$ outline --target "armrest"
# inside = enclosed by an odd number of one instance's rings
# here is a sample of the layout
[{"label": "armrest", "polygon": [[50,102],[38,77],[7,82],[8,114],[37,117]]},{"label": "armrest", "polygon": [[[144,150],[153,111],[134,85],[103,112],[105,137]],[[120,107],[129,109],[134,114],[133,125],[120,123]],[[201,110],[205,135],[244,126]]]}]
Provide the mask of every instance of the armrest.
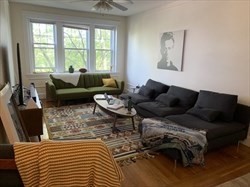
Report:
[{"label": "armrest", "polygon": [[118,88],[121,90],[121,94],[123,92],[124,88],[124,81],[122,81],[116,80]]},{"label": "armrest", "polygon": [[0,153],[1,151],[0,158],[0,170],[15,170],[17,169],[16,166],[14,158],[14,154],[13,145],[11,144],[0,144]]},{"label": "armrest", "polygon": [[56,89],[56,88],[52,81],[50,80],[45,83],[46,91],[46,97],[47,101],[52,101],[57,100]]},{"label": "armrest", "polygon": [[24,186],[23,184],[17,168],[14,157],[14,152],[13,145],[11,144],[0,144],[0,178],[1,178],[0,182],[0,186],[16,186],[20,187]]}]

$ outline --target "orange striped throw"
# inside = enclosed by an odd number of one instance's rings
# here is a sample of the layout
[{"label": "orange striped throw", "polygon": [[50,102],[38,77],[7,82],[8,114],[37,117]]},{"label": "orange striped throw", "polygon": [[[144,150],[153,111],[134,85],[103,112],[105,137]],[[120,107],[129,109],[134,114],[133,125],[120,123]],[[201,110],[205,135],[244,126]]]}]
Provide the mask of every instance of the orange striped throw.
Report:
[{"label": "orange striped throw", "polygon": [[[113,187],[120,186],[121,182],[124,178],[121,170],[115,161],[111,153],[105,144],[100,140],[82,140],[56,141],[44,140],[40,143],[37,143],[38,147],[37,152],[30,148],[27,149],[27,146],[35,143],[15,143],[14,147],[16,164],[25,186],[53,187],[90,186],[102,186]],[[30,160],[36,160],[37,165],[32,165],[28,166],[28,163],[34,163]],[[31,175],[33,171],[35,175]],[[35,179],[38,183],[34,183]]]}]

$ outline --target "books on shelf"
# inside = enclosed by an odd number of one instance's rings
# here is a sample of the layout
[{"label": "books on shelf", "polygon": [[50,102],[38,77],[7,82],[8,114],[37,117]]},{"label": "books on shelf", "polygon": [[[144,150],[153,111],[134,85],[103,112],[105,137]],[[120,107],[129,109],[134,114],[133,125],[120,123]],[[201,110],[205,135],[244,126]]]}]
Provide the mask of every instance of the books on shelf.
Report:
[{"label": "books on shelf", "polygon": [[110,109],[117,110],[123,107],[123,104],[111,104],[113,105],[108,105],[107,108]]}]

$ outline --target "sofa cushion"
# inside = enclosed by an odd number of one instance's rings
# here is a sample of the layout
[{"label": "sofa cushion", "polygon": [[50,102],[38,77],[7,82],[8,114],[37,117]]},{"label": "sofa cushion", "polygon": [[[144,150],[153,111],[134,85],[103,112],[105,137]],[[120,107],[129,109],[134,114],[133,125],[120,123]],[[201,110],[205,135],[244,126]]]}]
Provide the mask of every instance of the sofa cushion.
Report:
[{"label": "sofa cushion", "polygon": [[146,97],[152,98],[154,95],[154,90],[149,87],[143,85],[143,86],[140,87],[138,94]]},{"label": "sofa cushion", "polygon": [[117,85],[115,79],[111,78],[103,78],[102,80],[104,88],[105,87],[110,87],[117,88]]},{"label": "sofa cushion", "polygon": [[187,109],[192,107],[195,103],[197,99],[198,93],[198,92],[188,89],[171,85],[167,93],[167,95],[175,97],[179,99],[178,106],[183,107]]},{"label": "sofa cushion", "polygon": [[235,121],[230,122],[226,122],[221,120],[217,120],[213,122],[209,122],[201,119],[195,116],[188,114],[181,114],[179,115],[175,115],[167,116],[166,118],[176,123],[185,127],[193,129],[204,130],[207,132],[206,135],[208,142],[208,146],[210,140],[220,138],[224,136],[230,135],[243,130],[247,127],[243,124]]},{"label": "sofa cushion", "polygon": [[93,96],[93,93],[84,88],[73,88],[69,89],[67,88],[65,89],[57,89],[56,92],[58,99],[63,100],[73,99],[78,98],[87,98]]},{"label": "sofa cushion", "polygon": [[167,91],[169,88],[170,87],[160,82],[155,81],[151,79],[149,79],[146,84],[146,86],[154,90],[154,93],[153,98],[156,98],[159,94],[167,92]]},{"label": "sofa cushion", "polygon": [[198,108],[194,107],[190,109],[185,113],[189,114],[199,117],[201,119],[211,122],[215,120],[216,120],[216,118],[220,115],[220,111],[214,110],[215,109],[205,108]]},{"label": "sofa cushion", "polygon": [[120,97],[122,100],[128,99],[129,95],[130,96],[133,104],[136,104],[144,102],[152,101],[150,98],[142,95],[140,95],[136,93],[128,93],[126,94],[121,94]]},{"label": "sofa cushion", "polygon": [[152,102],[143,102],[136,105],[144,110],[149,111],[155,115],[156,116],[160,117],[164,117],[169,115],[180,114],[184,113],[186,110],[184,108],[178,107],[168,107],[164,104],[160,102],[154,101],[150,101]]},{"label": "sofa cushion", "polygon": [[201,90],[198,97],[197,101],[195,105],[196,108],[210,108],[221,112],[220,117],[222,120],[229,121],[233,120],[234,114],[237,104],[237,95],[232,95],[228,94],[220,93],[209,91]]},{"label": "sofa cushion", "polygon": [[164,104],[169,107],[173,107],[174,106],[178,103],[179,99],[177,97],[164,93],[160,94],[159,96],[157,96],[155,100],[160,102]]},{"label": "sofa cushion", "polygon": [[80,79],[83,79],[84,80],[84,84],[85,88],[94,87],[103,86],[103,82],[102,79],[105,78],[110,78],[110,74],[108,73],[97,73],[99,74],[91,73],[83,73],[85,74],[81,74]]}]

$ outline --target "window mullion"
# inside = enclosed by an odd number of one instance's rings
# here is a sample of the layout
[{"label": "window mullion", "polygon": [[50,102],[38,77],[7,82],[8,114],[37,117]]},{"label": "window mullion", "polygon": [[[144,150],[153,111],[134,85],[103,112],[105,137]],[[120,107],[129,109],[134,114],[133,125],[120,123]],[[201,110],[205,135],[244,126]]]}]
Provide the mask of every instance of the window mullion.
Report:
[{"label": "window mullion", "polygon": [[56,40],[56,71],[59,72],[64,72],[65,56],[63,46],[63,24],[61,22],[57,22],[56,25],[56,38],[55,36]]},{"label": "window mullion", "polygon": [[94,72],[95,70],[96,72],[95,67],[95,60],[96,62],[95,57],[95,29],[94,25],[92,25],[90,26],[89,39],[89,63],[88,63],[90,71]]}]

